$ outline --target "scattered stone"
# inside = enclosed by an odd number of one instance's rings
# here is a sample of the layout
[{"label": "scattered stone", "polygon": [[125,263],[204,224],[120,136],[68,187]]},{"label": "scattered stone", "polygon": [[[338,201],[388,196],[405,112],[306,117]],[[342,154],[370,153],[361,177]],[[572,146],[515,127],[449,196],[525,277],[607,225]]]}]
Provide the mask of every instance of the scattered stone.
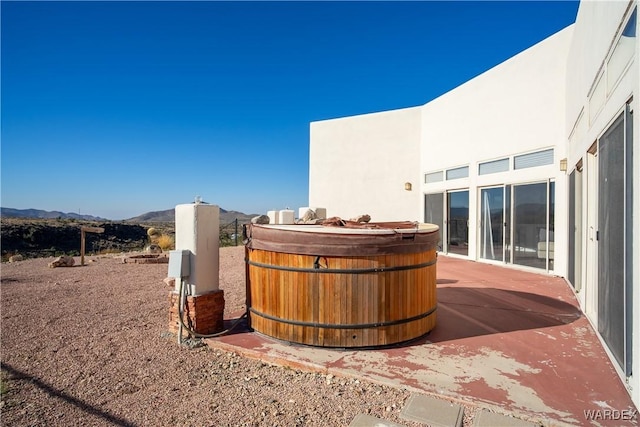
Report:
[{"label": "scattered stone", "polygon": [[23,256],[19,254],[15,254],[9,258],[9,262],[11,263],[21,261],[23,261]]},{"label": "scattered stone", "polygon": [[304,221],[307,221],[317,219],[318,217],[315,211],[311,209],[308,209],[305,213],[301,219]]},{"label": "scattered stone", "polygon": [[351,221],[359,223],[369,223],[371,219],[370,215],[366,214],[362,214],[350,219],[349,221]]},{"label": "scattered stone", "polygon": [[320,222],[324,226],[333,226],[338,227],[345,226],[346,222],[339,217],[330,217],[332,218],[325,219]]},{"label": "scattered stone", "polygon": [[158,264],[162,263],[164,264],[168,264],[170,258],[165,254],[141,254],[139,255],[123,256],[122,260],[123,263],[148,264]]},{"label": "scattered stone", "polygon": [[147,246],[146,246],[144,250],[145,253],[154,254],[161,254],[163,251],[161,247],[159,245],[155,244],[151,244]]},{"label": "scattered stone", "polygon": [[252,218],[251,221],[252,224],[269,224],[270,221],[269,216],[265,215],[261,215]]},{"label": "scattered stone", "polygon": [[175,286],[175,281],[176,279],[172,277],[168,277],[164,279],[163,278],[163,282],[168,286],[172,288],[176,287]]},{"label": "scattered stone", "polygon": [[48,264],[48,267],[52,268],[61,267],[72,267],[75,263],[75,261],[73,257],[68,256],[64,255],[57,258],[52,262]]},{"label": "scattered stone", "polygon": [[206,344],[202,339],[198,338],[188,338],[184,340],[183,339],[182,344],[183,346],[190,349],[194,349],[202,347],[204,347]]},{"label": "scattered stone", "polygon": [[297,223],[300,224],[310,224],[314,225],[316,224],[320,224],[323,220],[319,218],[314,210],[310,209],[308,209],[305,213],[302,218],[298,219]]},{"label": "scattered stone", "polygon": [[[189,349],[190,340],[185,340],[185,346],[177,346],[177,334],[167,331],[167,298],[155,298],[173,290],[159,285],[167,275],[166,267],[133,268],[120,262],[120,257],[110,256],[86,268],[69,268],[63,271],[42,270],[53,258],[42,261],[28,259],[3,271],[2,281],[25,266],[24,276],[15,276],[21,283],[20,289],[9,287],[5,291],[21,298],[24,306],[3,305],[3,345],[6,337],[16,355],[12,357],[18,366],[29,366],[29,372],[55,380],[59,384],[80,384],[80,390],[91,391],[94,404],[103,407],[105,402],[118,402],[113,408],[134,424],[160,425],[169,423],[186,425],[317,426],[347,426],[356,414],[365,413],[387,419],[386,423],[399,422],[399,410],[385,411],[386,406],[401,408],[410,394],[394,388],[388,389],[361,379],[357,380],[325,371],[309,372],[281,366],[269,359],[256,360],[243,354],[211,346]],[[52,413],[27,410],[25,416],[15,413],[26,406],[18,398],[47,408],[52,401],[46,393],[30,394],[31,387],[11,388],[2,400],[7,401],[2,410],[3,425],[59,424],[53,416],[55,410],[64,410],[64,401],[55,400]],[[244,301],[244,248],[222,248],[220,263],[221,282],[225,287],[225,300],[237,311]],[[37,305],[30,304],[35,293],[48,281],[47,287],[63,296],[77,283],[86,291],[76,293],[67,308],[75,321],[60,323],[58,301],[51,297],[39,300]],[[170,395],[181,396],[182,412],[160,405],[145,413],[145,390],[166,390]],[[89,354],[98,363],[88,363],[78,352]],[[45,322],[23,322],[25,317],[47,320]],[[133,320],[130,309],[139,306]],[[358,387],[366,388],[367,394],[357,393]],[[29,340],[24,341],[23,328],[28,332]],[[40,334],[43,325],[50,333]],[[41,348],[33,353],[34,342]],[[382,395],[376,395],[375,390],[383,390]],[[117,342],[112,339],[115,332],[118,336]],[[143,300],[149,303],[130,304]],[[324,384],[328,377],[332,385]],[[200,404],[205,411],[196,410]]]},{"label": "scattered stone", "polygon": [[374,426],[377,427],[403,427],[401,424],[395,423],[391,421],[385,420],[366,414],[358,414],[353,420],[349,426],[352,427]]}]

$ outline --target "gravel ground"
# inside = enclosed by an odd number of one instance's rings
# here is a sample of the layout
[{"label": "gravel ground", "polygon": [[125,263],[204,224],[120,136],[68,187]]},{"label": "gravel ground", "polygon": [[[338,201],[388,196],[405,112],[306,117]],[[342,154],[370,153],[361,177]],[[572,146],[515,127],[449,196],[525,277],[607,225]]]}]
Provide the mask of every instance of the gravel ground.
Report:
[{"label": "gravel ground", "polygon": [[[145,426],[180,425],[205,426],[347,426],[357,414],[363,413],[408,426],[420,425],[398,418],[410,392],[367,382],[274,366],[204,346],[196,347],[178,346],[175,336],[168,333],[169,289],[162,281],[167,273],[167,264],[126,264],[116,256],[89,257],[86,267],[47,268],[52,257],[1,264],[1,339],[2,381],[1,424],[7,426],[47,426],[102,425]],[[225,292],[226,316],[244,310],[244,247],[233,247],[220,250],[220,286]]]}]

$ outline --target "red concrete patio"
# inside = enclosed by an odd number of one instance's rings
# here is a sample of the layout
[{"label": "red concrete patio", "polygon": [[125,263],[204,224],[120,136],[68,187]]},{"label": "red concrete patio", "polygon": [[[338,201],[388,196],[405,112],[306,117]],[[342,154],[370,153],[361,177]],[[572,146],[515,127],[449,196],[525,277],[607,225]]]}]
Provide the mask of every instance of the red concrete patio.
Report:
[{"label": "red concrete patio", "polygon": [[438,301],[438,324],[428,336],[401,347],[377,350],[340,350],[300,346],[277,341],[256,333],[243,331],[207,341],[210,346],[230,350],[269,362],[338,375],[355,377],[476,405],[548,425],[637,425],[639,416],[629,395],[588,320],[581,312],[574,294],[565,279],[449,257],[440,256],[437,265]]}]

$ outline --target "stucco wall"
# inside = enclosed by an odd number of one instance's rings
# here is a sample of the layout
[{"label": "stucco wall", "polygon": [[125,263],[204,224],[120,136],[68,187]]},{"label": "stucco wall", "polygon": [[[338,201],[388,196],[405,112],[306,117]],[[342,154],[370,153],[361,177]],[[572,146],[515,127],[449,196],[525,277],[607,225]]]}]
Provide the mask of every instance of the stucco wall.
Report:
[{"label": "stucco wall", "polygon": [[[640,147],[640,116],[637,111],[640,88],[640,43],[636,42],[634,58],[615,79],[607,81],[598,103],[589,100],[599,77],[607,78],[607,64],[626,18],[637,4],[636,0],[598,1],[581,1],[576,23],[464,84],[421,107],[315,122],[311,126],[309,202],[311,206],[325,206],[329,216],[351,217],[361,213],[370,213],[374,220],[423,220],[424,194],[460,189],[469,189],[469,259],[477,259],[478,195],[480,188],[493,185],[516,184],[554,180],[556,193],[555,218],[555,250],[554,273],[566,277],[568,246],[568,176],[593,142],[599,138],[633,96],[633,147]],[[479,163],[536,151],[554,148],[554,164],[513,171],[512,162],[509,171],[478,176]],[[459,167],[469,166],[468,178],[428,183],[424,181],[424,174]],[[640,332],[640,263],[633,264],[633,309],[632,330]],[[636,196],[640,187],[640,148],[633,153],[633,183]],[[633,216],[633,254],[640,254],[640,214]],[[633,400],[638,404],[640,397],[640,375],[635,374],[629,381]],[[633,371],[640,369],[640,352],[633,351]],[[633,212],[640,212],[640,196],[633,199]],[[585,291],[577,295],[583,306],[589,283],[584,283]],[[560,171],[560,159],[568,159],[567,171]],[[412,183],[413,191],[404,191],[404,182]],[[585,224],[587,220],[584,199],[582,206]],[[636,333],[632,347],[638,348]],[[590,170],[585,160],[585,177]],[[636,21],[636,39],[640,26]]]},{"label": "stucco wall", "polygon": [[505,155],[536,150],[554,146],[564,139],[564,114],[566,57],[573,29],[569,27],[425,105],[423,109],[423,122],[422,143],[425,148],[422,153],[422,167],[424,172],[498,158]]},{"label": "stucco wall", "polygon": [[[636,58],[622,78],[612,89],[607,91],[604,107],[598,114],[590,110],[589,96],[597,77],[605,71],[606,60],[616,40],[616,36],[624,16],[633,6],[633,2],[621,1],[583,1],[580,5],[576,21],[576,28],[568,56],[566,83],[567,100],[566,105],[565,135],[567,139],[577,126],[576,133],[568,147],[568,161],[570,170],[589,147],[603,132],[633,93],[637,95],[640,79],[638,72],[638,60],[640,44],[636,43]],[[582,111],[582,118],[578,120]]]},{"label": "stucco wall", "polygon": [[[309,198],[310,206],[327,207],[327,215],[347,218],[366,213],[375,221],[419,220],[416,208],[419,204],[420,150],[420,136],[421,116],[419,107],[411,108],[315,122],[311,123],[310,133]],[[406,182],[412,183],[412,191],[407,191],[404,187]]]},{"label": "stucco wall", "polygon": [[[597,171],[592,171],[593,163],[588,162],[587,150],[603,133],[623,110],[624,106],[631,98],[635,98],[631,104],[633,111],[633,147],[640,147],[640,121],[637,98],[640,93],[640,74],[639,70],[640,44],[638,37],[640,26],[636,20],[635,55],[621,75],[612,79],[608,74],[608,62],[615,47],[622,28],[631,11],[637,6],[637,1],[581,1],[577,17],[575,33],[568,57],[566,89],[567,93],[566,116],[567,154],[570,172],[575,168],[576,162],[582,159],[584,164],[583,209],[583,222],[588,225],[587,198],[598,191],[594,188],[588,189],[588,175],[597,176]],[[632,268],[633,292],[631,329],[633,333],[632,376],[627,380],[632,397],[637,406],[640,402],[640,377],[637,373],[640,368],[640,354],[636,330],[640,332],[640,265],[634,263]],[[640,150],[634,149],[633,158],[633,184],[634,188],[632,244],[635,260],[640,252],[640,201],[638,189],[640,185]],[[585,280],[584,289],[577,296],[583,308],[592,322],[597,322],[594,306],[597,293],[596,284]],[[605,86],[600,103],[590,102],[597,80],[601,75],[610,79]],[[588,258],[586,250],[588,235],[583,229],[583,271],[591,266],[596,265],[597,261]]]},{"label": "stucco wall", "polygon": [[[421,167],[423,174],[468,165],[469,178],[422,184],[422,193],[432,193],[465,188],[469,188],[469,258],[477,259],[478,188],[485,186],[524,183],[556,179],[555,249],[556,253],[565,253],[567,242],[563,237],[566,232],[566,197],[567,189],[564,172],[560,171],[559,162],[565,155],[565,84],[566,60],[573,32],[572,25],[427,104],[422,109],[422,136]],[[511,163],[514,155],[548,149],[554,148],[554,163],[550,165],[518,170],[478,176],[478,163],[508,157]],[[554,271],[563,276],[566,271],[566,257],[556,257]],[[425,208],[421,201],[420,212]]]}]

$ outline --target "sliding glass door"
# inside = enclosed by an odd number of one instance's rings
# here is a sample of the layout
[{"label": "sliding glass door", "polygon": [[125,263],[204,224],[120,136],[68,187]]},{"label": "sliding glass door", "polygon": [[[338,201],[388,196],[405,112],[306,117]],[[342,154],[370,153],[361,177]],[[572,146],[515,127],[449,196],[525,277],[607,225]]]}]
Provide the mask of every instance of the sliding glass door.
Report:
[{"label": "sliding glass door", "polygon": [[424,222],[434,224],[440,227],[439,233],[438,250],[443,252],[443,236],[445,232],[444,223],[444,200],[443,193],[437,193],[433,194],[425,194],[425,205]]},{"label": "sliding glass door", "polygon": [[514,244],[513,263],[516,264],[551,270],[553,269],[554,249],[554,211],[555,187],[554,182],[533,184],[513,185],[513,203],[514,207],[513,234]]},{"label": "sliding glass door", "polygon": [[469,232],[468,228],[469,214],[469,193],[467,189],[462,191],[457,191],[425,194],[425,205],[424,214],[425,222],[434,224],[440,226],[440,239],[438,243],[438,249],[444,253],[451,253],[461,255],[468,255],[468,240]]},{"label": "sliding glass door", "polygon": [[568,280],[577,291],[581,291],[582,285],[582,211],[582,161],[580,161],[580,166],[569,175],[569,229],[568,252]]},{"label": "sliding glass door", "polygon": [[486,188],[481,188],[479,194],[479,216],[478,257],[481,259],[498,261],[549,270],[553,270],[554,249],[555,183],[551,181],[547,182]]},{"label": "sliding glass door", "polygon": [[469,202],[469,194],[468,189],[463,191],[447,192],[447,252],[467,256],[468,254],[468,240]]},{"label": "sliding glass door", "polygon": [[597,284],[598,330],[617,361],[627,375],[631,372],[631,292],[631,265],[635,261],[632,257],[631,234],[632,203],[633,203],[631,154],[632,150],[632,122],[628,105],[624,114],[623,112],[599,140],[597,156],[598,161],[597,214],[597,230],[594,237],[597,242]]},{"label": "sliding glass door", "polygon": [[481,189],[480,196],[480,204],[481,208],[480,215],[480,256],[482,259],[504,261],[504,232],[506,223],[505,218],[505,201],[504,195],[505,191],[504,187]]}]

